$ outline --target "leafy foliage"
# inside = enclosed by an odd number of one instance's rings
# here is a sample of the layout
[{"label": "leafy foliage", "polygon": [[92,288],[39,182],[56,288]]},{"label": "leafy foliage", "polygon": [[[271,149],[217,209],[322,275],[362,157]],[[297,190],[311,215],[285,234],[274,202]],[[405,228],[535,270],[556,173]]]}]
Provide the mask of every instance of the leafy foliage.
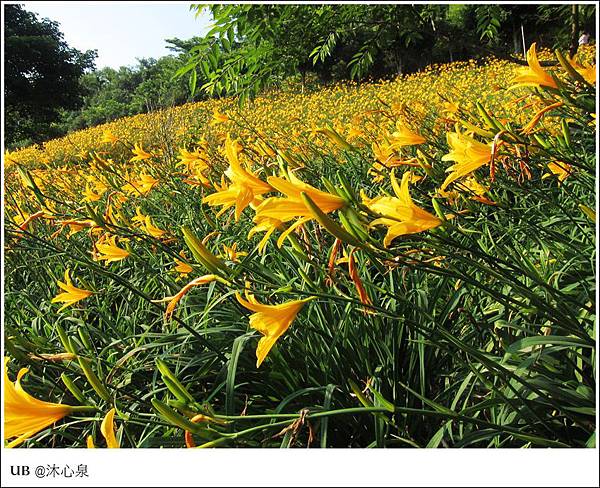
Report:
[{"label": "leafy foliage", "polygon": [[[230,94],[238,95],[241,103],[254,96],[266,87],[279,84],[287,77],[299,75],[304,82],[307,71],[314,71],[322,80],[379,78],[414,71],[434,62],[470,58],[492,53],[498,56],[508,56],[512,53],[522,53],[522,32],[526,32],[527,43],[539,37],[547,37],[555,47],[569,45],[569,35],[565,28],[574,14],[564,7],[549,5],[318,5],[212,5],[196,4],[191,6],[198,14],[209,11],[214,20],[214,28],[190,50],[187,64],[177,72],[177,76],[187,76],[192,90],[199,88],[212,96]],[[590,20],[594,10],[592,6],[580,6],[581,16],[589,30],[594,28]],[[198,84],[199,75],[204,81]]]},{"label": "leafy foliage", "polygon": [[[26,446],[82,447],[108,411],[116,410],[117,437],[123,447],[233,446],[238,447],[594,447],[596,424],[596,235],[596,130],[595,50],[587,47],[576,65],[559,55],[551,74],[534,63],[523,71],[502,59],[441,65],[388,83],[340,84],[310,94],[273,92],[242,108],[230,100],[212,100],[121,121],[72,134],[68,138],[6,155],[6,347],[12,364],[31,368],[24,389],[42,400],[87,406],[88,413],[74,412],[66,421],[32,435]],[[267,306],[257,319],[236,295],[251,291],[260,303],[274,305],[311,297],[257,369],[255,350],[270,325],[282,319]],[[257,235],[249,235],[266,201],[311,217],[278,244],[277,239],[296,218],[274,228],[261,253]],[[78,288],[91,291],[64,309],[55,304],[66,268]],[[471,164],[476,156],[483,160],[442,191],[452,165]],[[215,209],[206,199],[219,195],[232,207],[246,203],[236,217],[233,208]],[[119,244],[121,259],[102,262],[109,241]],[[282,205],[298,184],[291,175],[314,187],[300,186],[302,200]],[[400,233],[384,246],[389,219],[400,223]],[[314,204],[319,198],[343,204],[331,211]],[[164,312],[175,296],[180,298],[168,321]],[[277,184],[252,202],[254,189]],[[382,217],[376,205],[390,206],[396,212]]]},{"label": "leafy foliage", "polygon": [[94,67],[95,51],[81,52],[68,46],[56,23],[46,19],[39,20],[36,15],[25,10],[19,5],[7,3],[4,7],[5,38],[4,43],[5,62],[4,67],[5,90],[4,95],[5,121],[5,137],[7,145],[21,145],[34,142],[39,142],[61,134],[52,124],[60,119],[60,110],[79,108],[83,102],[84,90],[79,80],[83,74]]},{"label": "leafy foliage", "polygon": [[179,105],[194,100],[186,83],[182,80],[173,83],[172,74],[183,64],[178,56],[166,56],[156,60],[151,58],[138,60],[137,65],[130,67],[122,67],[117,70],[110,68],[105,68],[83,75],[81,82],[86,91],[81,109],[64,112],[60,126],[66,132],[93,126],[120,118]]}]

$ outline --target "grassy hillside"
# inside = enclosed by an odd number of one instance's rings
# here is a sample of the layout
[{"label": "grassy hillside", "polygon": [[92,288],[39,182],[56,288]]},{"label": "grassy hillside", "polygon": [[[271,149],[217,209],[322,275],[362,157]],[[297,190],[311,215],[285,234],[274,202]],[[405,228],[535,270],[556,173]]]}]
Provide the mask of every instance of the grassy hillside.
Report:
[{"label": "grassy hillside", "polygon": [[571,62],[553,53],[538,53],[539,59],[558,61],[549,68],[538,65],[533,46],[525,68],[497,60],[433,66],[423,72],[385,82],[335,85],[305,94],[293,90],[269,93],[240,109],[232,99],[212,100],[116,121],[5,155],[5,338],[9,389],[20,368],[28,367],[22,388],[39,400],[79,407],[59,409],[38,402],[34,426],[20,407],[27,394],[17,389],[6,415],[12,423],[6,439],[29,446],[84,447],[88,441],[124,447],[244,446],[399,447],[522,447],[595,445],[595,184],[596,165],[595,48],[587,49]]}]

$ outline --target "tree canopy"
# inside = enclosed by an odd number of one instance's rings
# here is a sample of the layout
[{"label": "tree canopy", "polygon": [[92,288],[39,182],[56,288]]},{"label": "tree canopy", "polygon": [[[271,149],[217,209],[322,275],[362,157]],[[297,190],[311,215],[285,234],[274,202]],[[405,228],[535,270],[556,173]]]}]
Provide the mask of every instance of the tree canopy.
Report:
[{"label": "tree canopy", "polygon": [[61,126],[65,132],[92,126],[111,121],[119,118],[182,104],[199,98],[200,93],[192,97],[185,80],[172,80],[173,73],[184,63],[179,57],[172,55],[155,59],[151,58],[139,59],[135,65],[121,67],[117,69],[106,67],[83,75],[81,81],[86,91],[81,108],[64,112]]},{"label": "tree canopy", "polygon": [[309,70],[325,80],[349,78],[353,79],[378,78],[414,71],[429,64],[494,54],[501,57],[523,52],[524,42],[528,45],[535,40],[550,47],[564,47],[573,43],[573,36],[581,29],[594,30],[594,7],[589,5],[572,6],[550,5],[413,5],[409,4],[381,5],[346,4],[342,5],[242,5],[223,4],[215,5],[195,4],[190,8],[198,13],[210,12],[215,26],[190,49],[188,63],[177,71],[178,76],[188,76],[192,92],[199,89],[211,95],[239,95],[241,101],[254,96],[265,86],[277,84],[287,77],[299,75],[302,81]]},{"label": "tree canopy", "polygon": [[75,109],[81,105],[85,91],[80,81],[83,74],[94,67],[95,51],[82,52],[69,46],[65,41],[57,23],[46,19],[38,19],[35,14],[27,11],[20,5],[4,5],[5,36],[4,40],[5,52],[4,72],[5,136],[6,143],[12,145],[44,141],[60,132],[52,124],[59,120],[61,110]]}]

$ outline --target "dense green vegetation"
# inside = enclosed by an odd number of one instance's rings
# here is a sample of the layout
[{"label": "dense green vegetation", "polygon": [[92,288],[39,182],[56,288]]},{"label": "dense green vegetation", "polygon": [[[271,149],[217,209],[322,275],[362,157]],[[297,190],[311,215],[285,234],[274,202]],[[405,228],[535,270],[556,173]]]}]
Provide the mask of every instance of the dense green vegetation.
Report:
[{"label": "dense green vegetation", "polygon": [[4,4],[4,83],[5,142],[9,145],[39,142],[62,135],[62,131],[52,124],[58,121],[62,110],[75,110],[82,106],[85,91],[80,81],[85,72],[94,67],[95,52],[89,51],[83,53],[68,46],[64,40],[57,23],[45,19],[41,20],[18,5]]},{"label": "dense green vegetation", "polygon": [[523,56],[523,41],[528,45],[534,40],[551,48],[575,46],[580,31],[594,32],[593,8],[589,5],[574,6],[534,5],[454,5],[230,5],[192,6],[193,10],[210,14],[216,26],[205,36],[186,40],[176,39],[165,40],[175,54],[158,59],[141,59],[133,66],[93,70],[94,52],[81,53],[67,46],[56,23],[38,19],[18,5],[5,5],[6,44],[6,142],[10,148],[50,139],[74,130],[211,96],[239,95],[242,102],[271,86],[283,87],[285,82],[298,82],[306,90],[308,80],[324,83],[348,79],[374,79],[413,72],[433,63],[484,57],[492,53],[498,57]]},{"label": "dense green vegetation", "polygon": [[[596,447],[597,135],[596,46],[577,47],[577,37],[596,12],[587,6],[418,5],[302,5],[194,5],[198,13],[207,7],[216,25],[204,38],[170,40],[175,55],[116,70],[108,69],[80,74],[74,106],[53,109],[42,129],[84,127],[59,139],[5,153],[4,436],[5,447],[118,447],[529,448]],[[94,127],[85,126],[145,111]]]}]

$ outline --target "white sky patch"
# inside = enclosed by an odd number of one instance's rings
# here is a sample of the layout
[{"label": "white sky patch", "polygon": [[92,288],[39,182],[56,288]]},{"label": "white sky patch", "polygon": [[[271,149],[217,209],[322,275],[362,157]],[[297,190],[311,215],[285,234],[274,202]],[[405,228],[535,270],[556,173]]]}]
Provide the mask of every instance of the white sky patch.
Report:
[{"label": "white sky patch", "polygon": [[142,3],[108,2],[97,3],[89,2],[23,2],[24,9],[38,14],[38,18],[47,18],[57,22],[66,42],[71,46],[82,51],[96,49],[98,53],[96,64],[98,69],[105,67],[117,68],[121,66],[135,65],[137,58],[157,58],[173,53],[167,49],[165,39],[173,38],[188,39],[194,36],[202,36],[209,30],[210,17],[207,13],[195,18],[195,11],[189,11],[189,3]]}]

